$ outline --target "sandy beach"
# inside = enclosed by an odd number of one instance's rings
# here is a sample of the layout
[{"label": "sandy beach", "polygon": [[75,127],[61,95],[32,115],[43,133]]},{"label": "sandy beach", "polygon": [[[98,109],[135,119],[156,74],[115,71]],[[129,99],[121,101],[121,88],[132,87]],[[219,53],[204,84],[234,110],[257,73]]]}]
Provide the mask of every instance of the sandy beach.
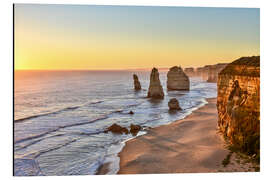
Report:
[{"label": "sandy beach", "polygon": [[246,163],[239,159],[235,153],[232,154],[230,162],[226,167],[223,167],[222,162],[230,152],[230,151],[226,149],[226,144],[222,137],[217,130],[217,124],[218,120],[216,104],[216,98],[207,99],[208,104],[195,111],[184,119],[172,123],[168,125],[161,126],[156,128],[150,129],[147,134],[131,140],[126,143],[126,145],[119,154],[120,160],[120,169],[118,174],[143,174],[166,173],[180,173],[225,172],[233,172],[254,171],[252,168],[252,164]]}]

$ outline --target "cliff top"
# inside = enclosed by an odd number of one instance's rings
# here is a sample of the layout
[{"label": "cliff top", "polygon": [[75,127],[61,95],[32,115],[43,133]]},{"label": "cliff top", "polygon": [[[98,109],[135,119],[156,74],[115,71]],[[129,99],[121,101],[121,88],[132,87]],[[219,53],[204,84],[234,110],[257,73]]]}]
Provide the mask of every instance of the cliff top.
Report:
[{"label": "cliff top", "polygon": [[177,67],[179,66],[174,66],[170,68],[169,71],[175,71],[182,70],[181,66]]},{"label": "cliff top", "polygon": [[223,74],[237,75],[244,76],[250,76],[259,77],[260,75],[260,56],[253,56],[251,57],[242,57],[236,60],[229,64],[219,73],[220,75]]},{"label": "cliff top", "polygon": [[232,62],[231,64],[236,65],[241,65],[252,66],[259,67],[260,65],[260,56],[254,56],[250,57],[242,57]]}]

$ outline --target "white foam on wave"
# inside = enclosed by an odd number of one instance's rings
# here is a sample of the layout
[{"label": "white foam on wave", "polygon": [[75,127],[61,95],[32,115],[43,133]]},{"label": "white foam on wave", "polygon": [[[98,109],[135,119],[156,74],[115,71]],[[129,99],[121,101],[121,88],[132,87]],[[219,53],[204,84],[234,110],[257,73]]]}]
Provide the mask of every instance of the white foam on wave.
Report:
[{"label": "white foam on wave", "polygon": [[135,136],[130,137],[121,142],[117,144],[114,144],[111,146],[110,147],[107,152],[109,152],[108,153],[105,158],[103,164],[108,163],[109,163],[109,169],[107,173],[109,175],[117,174],[117,173],[120,169],[120,156],[119,158],[118,153],[120,153],[124,147],[127,141],[128,141],[135,138],[143,135],[147,133],[146,131],[139,131],[137,135]]},{"label": "white foam on wave", "polygon": [[[124,147],[126,143],[126,142],[130,140],[146,134],[147,134],[147,131],[138,131],[140,132],[136,135],[138,136],[128,138],[120,143],[116,145],[111,146],[108,150],[109,153],[104,160],[103,164],[108,163],[109,163],[109,171],[106,173],[110,175],[115,174],[120,170],[120,158],[118,155],[118,153],[120,153]],[[203,98],[201,103],[195,107],[194,107],[190,109],[185,113],[180,116],[178,120],[179,120],[183,119],[189,115],[194,111],[202,107],[208,103],[205,98]],[[173,122],[175,121],[172,121],[172,122],[164,123],[163,125],[169,124]]]},{"label": "white foam on wave", "polygon": [[42,174],[37,162],[33,159],[15,159],[14,162],[14,175],[17,176],[41,176]]}]

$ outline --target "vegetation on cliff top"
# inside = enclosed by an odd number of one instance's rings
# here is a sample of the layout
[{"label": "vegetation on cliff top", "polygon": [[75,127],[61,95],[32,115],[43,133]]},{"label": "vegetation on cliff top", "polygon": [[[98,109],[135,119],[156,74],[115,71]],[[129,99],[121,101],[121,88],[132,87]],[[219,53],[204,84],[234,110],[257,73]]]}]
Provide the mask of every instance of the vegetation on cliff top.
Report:
[{"label": "vegetation on cliff top", "polygon": [[225,67],[219,74],[219,75],[223,75],[227,74],[230,75],[249,76],[256,77],[260,77],[260,56],[253,56],[251,57],[242,57],[234,61]]}]

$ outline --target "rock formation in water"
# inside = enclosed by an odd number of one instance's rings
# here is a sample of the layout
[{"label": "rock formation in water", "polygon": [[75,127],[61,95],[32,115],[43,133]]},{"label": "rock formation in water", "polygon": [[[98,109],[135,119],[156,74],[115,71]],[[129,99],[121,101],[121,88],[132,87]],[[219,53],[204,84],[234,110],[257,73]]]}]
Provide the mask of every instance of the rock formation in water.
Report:
[{"label": "rock formation in water", "polygon": [[230,141],[230,142],[241,150],[251,155],[255,154],[257,158],[259,157],[260,135],[260,56],[255,56],[251,57],[243,57],[229,64],[219,73],[217,85],[218,89],[217,104],[218,113],[219,117],[218,125],[220,130]]},{"label": "rock formation in water", "polygon": [[129,133],[128,129],[119,125],[115,123],[114,124],[107,128],[104,132],[106,133],[110,131],[113,133],[118,134],[124,134],[122,133],[128,134]]},{"label": "rock formation in water", "polygon": [[190,83],[189,78],[183,71],[181,67],[173,66],[175,67],[170,68],[168,73],[167,74],[167,89],[170,90],[189,90]]},{"label": "rock formation in water", "polygon": [[170,101],[168,103],[169,109],[172,110],[182,110],[179,105],[179,103],[177,99],[175,98],[174,98],[170,99]]},{"label": "rock formation in water", "polygon": [[217,82],[218,78],[218,73],[222,71],[227,65],[227,63],[218,63],[220,64],[211,65],[209,66],[208,73],[208,77],[207,82]]},{"label": "rock formation in water", "polygon": [[134,136],[136,136],[139,131],[143,129],[142,128],[140,125],[136,125],[132,124],[130,126],[130,131],[125,127],[123,127],[115,123],[113,124],[104,131],[106,133],[110,132],[109,131],[115,134],[123,134],[123,133],[127,134],[131,133]]},{"label": "rock formation in water", "polygon": [[136,125],[132,124],[130,126],[130,133],[134,136],[138,135],[136,134],[143,128],[139,125]]},{"label": "rock formation in water", "polygon": [[184,70],[185,74],[189,77],[192,77],[196,75],[195,72],[194,68],[192,67],[188,67],[190,68],[185,68]]},{"label": "rock formation in water", "polygon": [[158,99],[162,99],[164,98],[164,94],[163,89],[160,82],[158,69],[154,68],[153,67],[150,77],[150,83],[148,91],[148,96],[146,97]]},{"label": "rock formation in water", "polygon": [[133,115],[135,113],[133,111],[129,111],[129,113],[127,113]]},{"label": "rock formation in water", "polygon": [[139,81],[138,76],[135,74],[133,74],[134,85],[134,89],[137,90],[141,90],[141,85]]}]

